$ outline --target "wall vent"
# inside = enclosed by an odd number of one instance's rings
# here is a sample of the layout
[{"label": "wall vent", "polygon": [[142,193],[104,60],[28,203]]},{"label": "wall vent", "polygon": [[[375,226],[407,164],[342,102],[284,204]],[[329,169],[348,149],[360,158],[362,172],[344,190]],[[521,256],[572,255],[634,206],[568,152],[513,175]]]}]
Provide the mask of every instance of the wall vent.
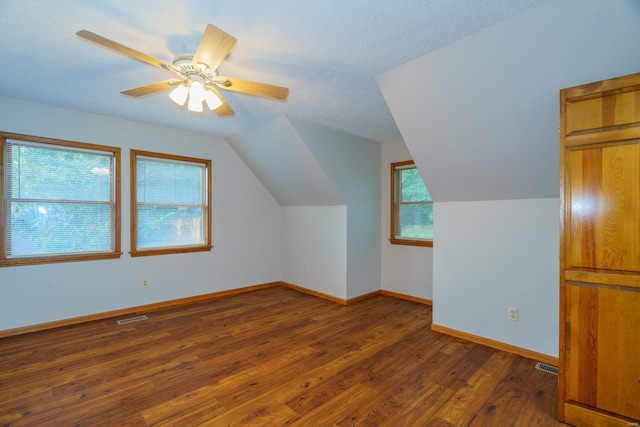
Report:
[{"label": "wall vent", "polygon": [[557,375],[559,374],[559,368],[545,363],[538,362],[535,367],[536,369]]},{"label": "wall vent", "polygon": [[147,316],[145,315],[140,315],[142,316],[131,317],[133,318],[122,319],[117,321],[117,324],[122,325],[126,324],[140,321],[145,320],[147,320]]}]

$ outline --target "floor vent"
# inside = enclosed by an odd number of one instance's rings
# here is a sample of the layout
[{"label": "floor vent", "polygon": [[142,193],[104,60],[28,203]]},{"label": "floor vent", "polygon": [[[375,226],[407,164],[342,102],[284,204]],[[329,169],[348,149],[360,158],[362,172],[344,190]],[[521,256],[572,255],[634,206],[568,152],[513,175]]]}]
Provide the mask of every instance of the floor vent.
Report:
[{"label": "floor vent", "polygon": [[557,375],[559,374],[559,370],[558,367],[539,362],[538,362],[535,367],[536,369]]},{"label": "floor vent", "polygon": [[145,315],[140,315],[142,316],[138,316],[130,318],[119,320],[116,322],[120,325],[136,322],[144,320],[147,320],[147,316]]}]

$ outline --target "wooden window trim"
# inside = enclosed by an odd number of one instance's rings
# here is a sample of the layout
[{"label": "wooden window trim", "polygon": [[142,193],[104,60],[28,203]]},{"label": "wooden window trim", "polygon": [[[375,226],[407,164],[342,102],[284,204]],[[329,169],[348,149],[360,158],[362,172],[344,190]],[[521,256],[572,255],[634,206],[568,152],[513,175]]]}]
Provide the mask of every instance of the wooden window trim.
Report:
[{"label": "wooden window trim", "polygon": [[[130,231],[131,245],[130,256],[135,257],[174,254],[212,251],[212,243],[212,206],[211,193],[212,181],[211,160],[198,158],[132,149],[130,153]],[[206,183],[206,187],[207,207],[205,217],[206,222],[205,231],[205,244],[193,246],[181,246],[161,248],[141,249],[137,249],[137,171],[136,162],[138,156],[201,164],[205,165],[207,170]]]},{"label": "wooden window trim", "polygon": [[390,164],[390,175],[391,179],[390,184],[390,235],[389,242],[392,244],[412,246],[433,247],[433,240],[417,239],[406,239],[397,238],[395,231],[397,227],[399,205],[396,204],[396,170],[398,167],[415,165],[414,161],[409,160],[407,161],[395,162]]},{"label": "wooden window trim", "polygon": [[121,247],[121,170],[120,165],[121,149],[117,147],[36,136],[5,132],[0,132],[0,214],[4,219],[5,205],[5,172],[4,167],[5,143],[7,139],[44,144],[48,144],[92,151],[99,151],[112,153],[114,157],[114,214],[113,243],[113,251],[97,253],[80,253],[37,256],[5,259],[5,248],[4,235],[6,225],[3,220],[0,224],[0,267],[50,264],[55,263],[89,261],[112,259],[118,259],[122,256]]}]

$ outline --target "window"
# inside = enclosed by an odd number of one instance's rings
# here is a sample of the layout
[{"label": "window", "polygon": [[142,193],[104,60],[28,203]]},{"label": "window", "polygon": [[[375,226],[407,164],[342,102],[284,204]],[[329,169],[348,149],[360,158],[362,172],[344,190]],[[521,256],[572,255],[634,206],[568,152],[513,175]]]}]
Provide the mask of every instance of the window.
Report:
[{"label": "window", "polygon": [[391,164],[391,209],[390,242],[396,244],[423,246],[433,246],[433,203],[430,195],[421,178],[413,161],[406,161]]},{"label": "window", "polygon": [[119,148],[0,132],[0,151],[2,170],[0,176],[2,216],[0,248],[0,266],[5,266],[118,258],[120,254],[120,218],[119,214],[120,186],[119,164],[120,156]]},{"label": "window", "polygon": [[207,160],[134,150],[131,150],[131,256],[137,256],[202,251],[211,251],[211,235],[210,231],[211,215],[210,199],[211,193],[211,162]]}]

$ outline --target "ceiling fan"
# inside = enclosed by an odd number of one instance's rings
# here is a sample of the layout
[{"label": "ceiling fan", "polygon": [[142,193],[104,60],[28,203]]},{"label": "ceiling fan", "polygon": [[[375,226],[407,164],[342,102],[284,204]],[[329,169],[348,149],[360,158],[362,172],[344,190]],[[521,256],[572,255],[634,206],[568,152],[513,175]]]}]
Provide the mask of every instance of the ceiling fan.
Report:
[{"label": "ceiling fan", "polygon": [[81,30],[76,33],[79,37],[143,62],[175,73],[177,78],[162,81],[120,92],[129,96],[138,97],[166,90],[173,89],[169,97],[178,105],[184,105],[188,99],[188,110],[196,112],[203,112],[203,102],[219,116],[229,116],[234,114],[233,110],[226,102],[217,89],[222,89],[280,100],[286,100],[289,90],[288,88],[250,81],[219,75],[217,69],[236,44],[236,39],[213,25],[208,24],[194,55],[179,55],[170,63],[157,59],[86,30]]}]

